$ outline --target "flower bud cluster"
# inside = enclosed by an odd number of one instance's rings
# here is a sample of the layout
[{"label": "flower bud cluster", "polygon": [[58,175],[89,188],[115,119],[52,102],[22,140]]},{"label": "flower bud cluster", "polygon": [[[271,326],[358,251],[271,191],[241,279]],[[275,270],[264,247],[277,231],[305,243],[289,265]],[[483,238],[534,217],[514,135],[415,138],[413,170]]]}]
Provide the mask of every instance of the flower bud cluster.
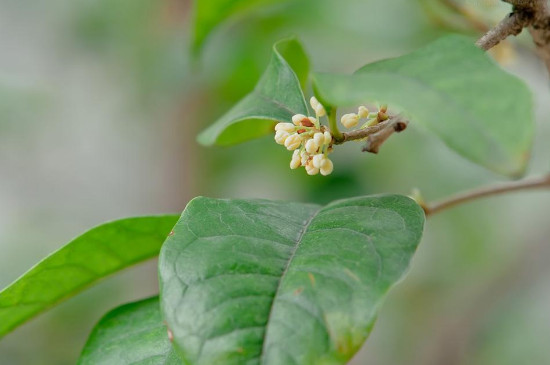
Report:
[{"label": "flower bud cluster", "polygon": [[[294,151],[290,164],[290,169],[295,169],[301,166],[305,167],[306,171],[309,175],[315,175],[320,173],[325,176],[331,174],[333,170],[333,163],[327,156],[332,150],[332,136],[325,126],[321,126],[317,118],[310,117],[300,114],[292,116],[292,123],[278,123],[275,127],[275,141],[279,144],[283,145],[290,151]],[[318,104],[314,103],[312,97],[312,108],[316,111],[316,115],[326,114],[324,107],[315,99]]]},{"label": "flower bud cluster", "polygon": [[341,118],[341,123],[345,128],[349,129],[355,127],[359,123],[360,119],[368,118],[369,116],[369,110],[364,106],[360,106],[358,109],[358,113],[352,113],[344,114]]}]

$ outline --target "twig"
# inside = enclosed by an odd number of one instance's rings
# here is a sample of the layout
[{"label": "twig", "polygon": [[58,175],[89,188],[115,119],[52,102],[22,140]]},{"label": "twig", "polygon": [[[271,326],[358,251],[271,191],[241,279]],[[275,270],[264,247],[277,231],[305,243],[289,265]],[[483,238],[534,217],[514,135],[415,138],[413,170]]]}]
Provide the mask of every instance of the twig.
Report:
[{"label": "twig", "polygon": [[394,118],[385,128],[378,132],[367,137],[366,144],[362,151],[377,154],[382,144],[394,133],[398,133],[406,129],[408,125],[408,121],[400,118]]},{"label": "twig", "polygon": [[488,31],[487,33],[476,42],[476,45],[484,50],[488,50],[495,46],[509,36],[514,35],[514,36],[520,34],[524,27],[528,25],[529,19],[518,13],[511,13],[496,26]]},{"label": "twig", "polygon": [[482,49],[487,50],[493,47],[510,35],[516,35],[521,33],[522,29],[527,27],[535,43],[538,55],[544,62],[550,73],[550,9],[549,11],[547,0],[502,0],[505,2],[513,5],[513,12],[500,22],[497,26],[490,30],[481,38],[475,43]]},{"label": "twig", "polygon": [[427,216],[430,216],[449,208],[481,198],[502,194],[515,191],[542,188],[550,189],[550,174],[546,175],[547,176],[526,179],[492,186],[483,187],[458,194],[434,203],[428,204],[421,204]]},{"label": "twig", "polygon": [[[390,118],[385,121],[379,123],[367,128],[361,129],[346,133],[342,133],[342,138],[339,140],[334,142],[334,144],[341,144],[349,141],[358,140],[362,140],[370,136],[382,131],[388,127],[391,127],[395,133],[405,129],[408,123],[408,122],[404,117],[400,115],[395,116],[390,116]],[[401,128],[400,130],[396,130],[395,128]]]}]

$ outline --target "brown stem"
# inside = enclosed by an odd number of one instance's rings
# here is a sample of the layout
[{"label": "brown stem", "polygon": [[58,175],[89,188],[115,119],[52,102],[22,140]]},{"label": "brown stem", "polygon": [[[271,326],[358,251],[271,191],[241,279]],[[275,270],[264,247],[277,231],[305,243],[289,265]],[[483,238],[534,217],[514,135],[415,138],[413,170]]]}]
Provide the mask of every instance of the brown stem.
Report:
[{"label": "brown stem", "polygon": [[484,50],[488,50],[495,46],[510,35],[518,35],[528,24],[528,19],[520,14],[516,13],[511,13],[509,16],[502,20],[498,25],[491,29],[482,37],[476,42],[476,45]]},{"label": "brown stem", "polygon": [[381,146],[393,133],[398,133],[406,129],[409,122],[399,117],[396,117],[383,129],[378,132],[371,135],[367,137],[366,144],[362,150],[364,152],[368,152],[376,154],[378,153]]},{"label": "brown stem", "polygon": [[388,128],[392,128],[394,132],[399,132],[405,129],[408,123],[408,122],[404,117],[400,115],[395,115],[397,116],[392,116],[388,119],[372,126],[366,128],[360,129],[350,132],[342,133],[342,139],[334,142],[334,144],[341,144],[349,141],[358,140],[362,140],[368,137],[376,134]]},{"label": "brown stem", "polygon": [[497,26],[490,30],[481,38],[475,43],[482,49],[487,50],[493,47],[510,35],[516,35],[521,33],[522,29],[527,27],[531,35],[536,46],[538,55],[544,62],[550,73],[550,11],[548,5],[547,0],[502,0],[513,5],[513,12],[500,22]]},{"label": "brown stem", "polygon": [[457,194],[448,198],[429,204],[421,204],[427,216],[431,216],[446,209],[481,198],[502,194],[515,191],[542,188],[550,189],[550,173],[547,176],[532,178],[490,186],[483,187]]}]

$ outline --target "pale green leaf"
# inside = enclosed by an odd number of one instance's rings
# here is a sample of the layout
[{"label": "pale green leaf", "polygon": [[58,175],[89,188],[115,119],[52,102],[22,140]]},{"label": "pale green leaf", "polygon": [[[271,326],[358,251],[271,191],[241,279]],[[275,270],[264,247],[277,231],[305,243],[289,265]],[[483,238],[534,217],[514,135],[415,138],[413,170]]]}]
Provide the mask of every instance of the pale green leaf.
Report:
[{"label": "pale green leaf", "polygon": [[404,275],[421,237],[424,220],[424,212],[413,200],[402,196],[389,195],[351,198],[334,202],[326,206],[259,200],[224,200],[198,198],[190,202],[161,251],[159,267],[161,286],[161,308],[168,325],[174,335],[174,342],[184,360],[193,365],[234,365],[251,364],[274,365],[344,364],[355,354],[369,334],[380,306],[389,289]]},{"label": "pale green leaf", "polygon": [[160,311],[158,296],[150,299],[124,305],[113,310],[104,316],[92,332],[82,352],[78,365],[86,365],[113,364],[120,365],[181,365],[182,361],[170,343],[166,326],[163,322]]},{"label": "pale green leaf", "polygon": [[245,14],[255,9],[275,4],[287,2],[289,0],[194,0],[194,7],[193,32],[193,48],[195,52],[199,50],[210,33],[220,24],[230,18],[238,15]]},{"label": "pale green leaf", "polygon": [[134,264],[158,255],[161,246],[177,219],[177,215],[129,218],[106,223],[90,230],[72,241],[40,262],[9,286],[0,292],[0,338],[22,323],[63,300],[70,297],[104,277]]},{"label": "pale green leaf", "polygon": [[422,125],[436,134],[452,149],[472,161],[504,175],[517,176],[523,173],[529,158],[534,132],[533,104],[530,92],[523,82],[502,70],[481,50],[476,47],[472,39],[460,36],[450,36],[436,41],[408,55],[367,65],[352,75],[316,74],[314,80],[317,95],[326,103],[332,105],[353,105],[369,102],[389,103],[390,107],[401,109],[411,118],[411,126]]},{"label": "pale green leaf", "polygon": [[229,111],[199,135],[198,140],[202,145],[230,145],[256,138],[272,132],[275,122],[290,122],[293,115],[298,114],[308,115],[308,111],[300,83],[304,84],[307,80],[309,65],[307,57],[300,43],[295,39],[287,39],[274,44],[272,57],[270,63],[253,91],[244,98]]}]

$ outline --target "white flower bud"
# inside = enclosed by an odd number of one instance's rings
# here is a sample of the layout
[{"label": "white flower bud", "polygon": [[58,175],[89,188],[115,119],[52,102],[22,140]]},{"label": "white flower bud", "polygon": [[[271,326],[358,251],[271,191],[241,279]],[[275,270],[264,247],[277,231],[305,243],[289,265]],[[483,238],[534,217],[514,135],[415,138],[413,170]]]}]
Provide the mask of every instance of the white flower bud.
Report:
[{"label": "white flower bud", "polygon": [[333,171],[333,164],[331,160],[327,158],[325,158],[322,165],[320,169],[320,171],[323,176],[326,176],[332,173]]},{"label": "white flower bud", "polygon": [[310,154],[314,154],[319,148],[319,146],[314,139],[310,139],[306,142],[305,146],[305,150]]},{"label": "white flower bud", "polygon": [[305,118],[308,118],[304,115],[300,114],[297,114],[293,116],[292,119],[293,124],[297,126],[302,124],[299,123]]},{"label": "white flower bud", "polygon": [[298,148],[301,144],[302,142],[302,138],[297,134],[293,134],[289,136],[288,136],[284,142],[285,147],[289,150],[294,150]]},{"label": "white flower bud", "polygon": [[295,150],[293,154],[293,155],[292,159],[290,163],[290,167],[291,169],[295,169],[301,166],[301,159],[299,150]]},{"label": "white flower bud", "polygon": [[311,107],[315,110],[320,104],[316,97],[314,96],[313,95],[310,99],[310,103]]},{"label": "white flower bud", "polygon": [[320,104],[319,105],[315,110],[317,116],[322,117],[326,115],[326,111],[324,107]]},{"label": "white flower bud", "polygon": [[289,133],[291,133],[295,131],[296,129],[295,125],[291,123],[277,123],[275,126],[275,131],[285,131]]},{"label": "white flower bud", "polygon": [[319,173],[320,169],[313,166],[314,165],[310,162],[307,164],[306,164],[305,168],[308,175],[315,175]]},{"label": "white flower bud", "polygon": [[290,135],[289,133],[285,131],[280,130],[276,132],[275,135],[274,140],[275,138],[276,143],[283,145],[284,144],[286,140]]},{"label": "white flower bud", "polygon": [[332,141],[332,136],[330,132],[329,131],[325,131],[324,134],[324,144],[329,145]]},{"label": "white flower bud", "polygon": [[358,114],[359,118],[367,118],[369,114],[369,110],[364,106],[360,106],[358,109]]},{"label": "white flower bud", "polygon": [[324,143],[324,137],[323,133],[319,132],[318,132],[314,134],[313,139],[317,144],[319,146],[323,145]]},{"label": "white flower bud", "polygon": [[323,163],[326,158],[324,154],[316,154],[318,155],[314,155],[312,161],[313,166],[317,168],[321,168],[323,164]]},{"label": "white flower bud", "polygon": [[359,120],[359,116],[357,114],[353,113],[348,113],[350,114],[346,114],[341,117],[341,124],[348,129],[354,127],[358,124]]},{"label": "white flower bud", "polygon": [[304,167],[305,166],[310,156],[309,155],[304,149],[300,154],[301,159],[301,163]]},{"label": "white flower bud", "polygon": [[326,115],[326,112],[322,104],[313,96],[310,100],[310,104],[317,116],[321,117]]}]

